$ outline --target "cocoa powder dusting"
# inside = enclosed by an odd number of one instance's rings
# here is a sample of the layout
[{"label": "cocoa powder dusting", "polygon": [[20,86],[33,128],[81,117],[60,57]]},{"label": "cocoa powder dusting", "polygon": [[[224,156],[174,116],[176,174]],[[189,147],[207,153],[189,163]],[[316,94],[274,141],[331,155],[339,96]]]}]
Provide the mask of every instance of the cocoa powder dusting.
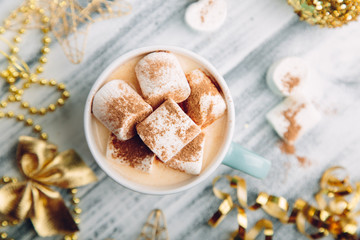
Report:
[{"label": "cocoa powder dusting", "polygon": [[294,88],[300,84],[300,78],[298,77],[293,76],[289,73],[287,73],[282,80],[283,85],[288,92],[291,93]]},{"label": "cocoa powder dusting", "polygon": [[299,163],[302,167],[310,166],[311,164],[311,163],[307,158],[299,156],[296,156],[297,159]]},{"label": "cocoa powder dusting", "polygon": [[128,163],[132,167],[140,166],[143,165],[143,160],[150,157],[155,157],[154,153],[144,144],[138,136],[136,136],[126,141],[122,141],[118,140],[116,136],[113,134],[111,134],[111,147],[112,147],[114,151],[111,156],[115,159],[119,158]]},{"label": "cocoa powder dusting", "polygon": [[301,130],[301,126],[296,122],[296,117],[297,115],[300,111],[302,109],[305,107],[305,104],[301,104],[296,110],[288,109],[287,110],[283,112],[283,114],[285,118],[289,123],[289,125],[286,132],[284,134],[284,138],[285,138],[287,142],[291,142],[295,141],[297,137],[300,130]]},{"label": "cocoa powder dusting", "polygon": [[295,154],[296,151],[295,146],[288,143],[284,141],[281,141],[279,145],[280,149],[283,153],[291,155],[291,154]]}]

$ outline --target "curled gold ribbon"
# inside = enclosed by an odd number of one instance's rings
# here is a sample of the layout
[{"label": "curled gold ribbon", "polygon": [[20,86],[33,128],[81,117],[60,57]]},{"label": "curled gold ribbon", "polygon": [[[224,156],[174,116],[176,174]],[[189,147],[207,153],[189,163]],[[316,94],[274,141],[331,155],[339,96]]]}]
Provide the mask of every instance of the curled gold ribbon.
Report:
[{"label": "curled gold ribbon", "polygon": [[[231,235],[231,239],[238,240],[254,240],[263,230],[266,240],[272,239],[273,233],[273,226],[271,221],[264,219],[259,220],[252,229],[248,230],[246,210],[254,211],[261,208],[269,215],[277,219],[284,224],[296,224],[298,231],[310,239],[318,239],[331,234],[337,239],[357,239],[356,231],[357,227],[356,217],[360,216],[360,211],[355,210],[360,200],[360,183],[356,183],[354,188],[350,183],[349,175],[341,179],[336,176],[336,172],[345,170],[341,167],[336,166],[325,171],[320,180],[320,190],[315,196],[318,207],[314,207],[301,199],[297,199],[290,214],[288,201],[284,198],[271,195],[264,192],[259,193],[254,204],[248,207],[247,197],[246,181],[238,176],[219,176],[214,179],[213,184],[213,191],[215,196],[223,201],[219,208],[213,215],[208,222],[210,226],[215,227],[221,222],[232,209],[237,208],[237,216],[238,230]],[[224,177],[229,182],[231,187],[236,189],[237,197],[237,203],[234,203],[230,194],[221,190],[215,186],[218,181]]]},{"label": "curled gold ribbon", "polygon": [[65,204],[63,199],[59,193],[48,186],[54,186],[62,188],[73,188],[85,185],[97,181],[96,176],[75,151],[69,150],[59,153],[57,151],[57,146],[38,139],[26,136],[20,136],[16,157],[18,165],[26,180],[22,182],[8,183],[0,189],[0,212],[11,221],[15,220],[21,221],[29,217],[37,233],[42,237],[60,234],[70,234],[79,230],[71,214]]}]

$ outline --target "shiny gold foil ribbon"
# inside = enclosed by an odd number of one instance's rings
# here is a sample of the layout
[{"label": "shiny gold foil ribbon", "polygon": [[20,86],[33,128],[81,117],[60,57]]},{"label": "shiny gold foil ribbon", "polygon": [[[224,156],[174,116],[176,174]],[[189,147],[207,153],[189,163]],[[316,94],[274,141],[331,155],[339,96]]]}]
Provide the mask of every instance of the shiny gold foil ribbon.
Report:
[{"label": "shiny gold foil ribbon", "polygon": [[[213,192],[216,197],[223,200],[218,209],[213,215],[208,222],[210,226],[215,227],[235,208],[237,209],[237,216],[238,230],[231,235],[231,239],[238,240],[254,240],[263,230],[266,240],[272,239],[273,233],[273,227],[272,222],[266,219],[262,219],[257,222],[254,227],[248,230],[246,210],[254,211],[261,208],[269,215],[277,219],[284,224],[296,224],[298,231],[310,239],[318,239],[331,234],[337,239],[357,239],[357,223],[355,218],[360,215],[360,211],[355,211],[360,199],[360,183],[356,183],[355,187],[350,184],[349,177],[339,178],[335,173],[340,171],[344,172],[343,168],[338,166],[330,168],[323,173],[320,182],[320,190],[315,196],[318,207],[312,206],[302,199],[297,199],[294,204],[292,210],[289,215],[289,206],[288,202],[285,198],[269,195],[264,192],[259,193],[254,204],[248,207],[247,197],[246,181],[238,176],[218,176],[213,181]],[[234,203],[230,194],[221,190],[215,186],[218,181],[224,178],[229,182],[231,188],[235,188],[237,195],[237,203]]]},{"label": "shiny gold foil ribbon", "polygon": [[21,221],[29,217],[37,233],[42,237],[60,234],[70,234],[79,230],[61,195],[56,191],[48,186],[53,186],[63,188],[73,188],[85,185],[96,181],[97,179],[93,172],[83,161],[75,151],[69,150],[59,153],[56,146],[45,141],[26,136],[21,136],[18,144],[16,160],[21,171],[26,178],[23,182],[8,183],[0,189],[0,213],[4,215],[8,220],[15,221],[13,220]]},{"label": "shiny gold foil ribbon", "polygon": [[155,209],[153,210],[152,210],[148,217],[146,222],[143,227],[141,232],[137,239],[138,240],[169,240],[167,226],[165,217],[163,213],[160,209]]}]

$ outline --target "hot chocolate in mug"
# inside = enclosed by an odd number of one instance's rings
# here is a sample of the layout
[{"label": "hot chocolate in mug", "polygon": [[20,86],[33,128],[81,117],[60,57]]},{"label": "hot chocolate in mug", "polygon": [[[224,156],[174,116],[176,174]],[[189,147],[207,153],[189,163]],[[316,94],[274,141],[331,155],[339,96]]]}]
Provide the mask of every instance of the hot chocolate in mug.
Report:
[{"label": "hot chocolate in mug", "polygon": [[[202,57],[188,50],[182,48],[170,46],[151,46],[133,50],[123,55],[117,59],[105,69],[95,82],[91,89],[86,102],[84,114],[84,123],[86,139],[90,150],[98,165],[114,180],[118,183],[130,189],[141,193],[161,195],[175,193],[186,190],[200,183],[216,170],[219,165],[222,164],[241,171],[257,178],[264,179],[268,173],[271,165],[270,161],[244,148],[236,143],[232,142],[232,138],[234,133],[235,117],[234,103],[227,85],[223,78],[211,63]],[[92,114],[92,101],[95,94],[108,79],[111,74],[120,66],[137,57],[145,55],[157,51],[168,51],[184,59],[189,59],[206,72],[216,82],[217,86],[221,91],[227,106],[226,117],[226,123],[222,131],[223,136],[222,141],[217,144],[218,149],[208,165],[202,169],[200,175],[192,177],[184,181],[166,186],[155,186],[147,185],[132,181],[130,179],[123,176],[115,169],[114,165],[107,160],[103,150],[104,146],[99,145],[98,136],[94,127],[95,118]]]}]

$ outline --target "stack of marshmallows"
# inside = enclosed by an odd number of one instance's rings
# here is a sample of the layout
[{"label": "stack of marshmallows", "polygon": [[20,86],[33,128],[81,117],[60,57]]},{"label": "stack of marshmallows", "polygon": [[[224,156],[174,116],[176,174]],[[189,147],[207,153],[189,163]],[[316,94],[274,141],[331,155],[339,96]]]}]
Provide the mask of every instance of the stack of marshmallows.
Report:
[{"label": "stack of marshmallows", "polygon": [[296,140],[298,139],[319,122],[322,117],[311,101],[312,100],[311,89],[315,85],[310,82],[310,73],[308,66],[301,58],[289,57],[274,63],[268,70],[266,78],[269,88],[276,94],[280,96],[286,97],[284,101],[271,110],[266,117],[277,133],[288,145],[293,145]]},{"label": "stack of marshmallows", "polygon": [[136,65],[135,70],[140,87],[142,96],[123,80],[114,80],[107,83],[97,92],[93,99],[92,110],[94,115],[111,133],[107,145],[107,158],[124,165],[130,166],[145,172],[150,173],[156,157],[168,167],[194,175],[199,175],[202,167],[205,133],[201,130],[211,124],[226,112],[226,104],[221,94],[208,75],[199,69],[193,70],[185,75],[175,55],[165,51],[151,53],[142,58]]}]

